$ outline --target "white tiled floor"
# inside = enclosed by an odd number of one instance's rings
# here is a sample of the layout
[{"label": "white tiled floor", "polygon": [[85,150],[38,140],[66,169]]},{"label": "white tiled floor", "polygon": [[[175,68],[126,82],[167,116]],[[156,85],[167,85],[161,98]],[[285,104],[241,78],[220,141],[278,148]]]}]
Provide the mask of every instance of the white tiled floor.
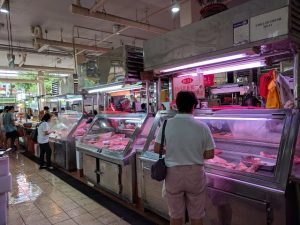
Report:
[{"label": "white tiled floor", "polygon": [[99,204],[69,185],[46,170],[39,170],[38,165],[22,155],[17,153],[10,155],[10,168],[13,178],[13,189],[9,196],[8,225],[47,225],[51,224],[64,225],[75,225],[79,224],[90,225],[118,225],[129,224]]}]

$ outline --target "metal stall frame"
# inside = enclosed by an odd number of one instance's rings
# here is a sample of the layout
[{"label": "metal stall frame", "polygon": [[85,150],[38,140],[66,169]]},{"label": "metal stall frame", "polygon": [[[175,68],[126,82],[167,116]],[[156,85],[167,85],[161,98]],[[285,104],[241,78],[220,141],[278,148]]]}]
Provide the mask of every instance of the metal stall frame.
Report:
[{"label": "metal stall frame", "polygon": [[[281,165],[276,172],[276,181],[270,183],[264,180],[256,181],[250,175],[249,182],[236,175],[229,174],[225,171],[216,173],[210,166],[206,166],[208,175],[208,194],[217,196],[220,206],[217,210],[223,210],[223,223],[230,221],[229,217],[233,212],[222,203],[224,199],[234,204],[249,204],[248,214],[242,214],[240,224],[252,224],[254,217],[257,224],[264,224],[288,225],[293,223],[293,215],[289,215],[287,196],[291,194],[289,190],[289,179],[293,156],[295,143],[299,128],[300,82],[299,61],[300,32],[298,28],[300,23],[299,17],[296,16],[300,5],[298,0],[274,0],[271,5],[268,1],[253,0],[236,7],[166,34],[146,42],[144,46],[145,54],[145,70],[154,70],[156,77],[169,76],[175,76],[183,71],[190,72],[194,67],[187,68],[182,66],[213,60],[217,57],[226,57],[235,54],[247,54],[246,59],[250,61],[254,59],[260,60],[276,58],[280,60],[294,57],[294,101],[296,109],[288,111],[288,115],[282,135],[281,152],[278,158]],[[149,169],[151,165],[157,158],[154,153],[144,152],[139,158],[137,173],[142,175],[138,179],[142,180],[139,184],[140,188],[139,197],[141,197],[145,207],[168,219],[166,203],[161,196],[161,190],[162,184],[151,180]],[[234,24],[246,21],[249,26],[249,40],[243,43],[233,43]],[[256,37],[252,31],[254,25],[258,22],[258,27],[265,22],[274,23],[271,21],[280,21],[280,30],[269,35],[259,31],[260,37]],[[198,66],[205,71],[220,65],[235,63],[242,60],[236,59],[225,62],[211,63],[210,67],[206,64]],[[218,218],[214,222],[205,220],[204,225],[218,224]],[[150,187],[153,191],[145,192],[145,185],[153,183]],[[224,182],[213,182],[222,178]],[[148,202],[149,199],[155,199],[156,202]],[[200,30],[206,37],[199,35]],[[208,209],[214,210],[211,204]],[[217,215],[220,211],[212,211]],[[263,216],[260,212],[266,212]],[[248,218],[249,214],[253,216]]]}]

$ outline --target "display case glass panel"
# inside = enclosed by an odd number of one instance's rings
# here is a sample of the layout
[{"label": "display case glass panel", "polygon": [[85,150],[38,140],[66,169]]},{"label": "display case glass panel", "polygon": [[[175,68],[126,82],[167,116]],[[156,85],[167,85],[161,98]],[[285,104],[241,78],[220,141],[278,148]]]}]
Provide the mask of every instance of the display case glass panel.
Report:
[{"label": "display case glass panel", "polygon": [[292,173],[292,177],[298,180],[299,182],[300,180],[300,128],[298,128],[298,133],[296,142],[294,155],[293,162]]},{"label": "display case glass panel", "polygon": [[[194,117],[198,121],[207,125],[210,129],[216,144],[215,155],[214,159],[206,160],[205,165],[210,169],[222,171],[228,171],[236,173],[242,173],[257,174],[269,177],[274,177],[276,172],[277,161],[282,140],[282,136],[286,117],[285,111],[275,110],[223,110],[212,113],[196,113]],[[171,114],[159,114],[152,128],[152,131],[145,147],[146,151],[153,152],[156,135],[164,120],[175,115]]]},{"label": "display case glass panel", "polygon": [[78,125],[72,135],[72,137],[79,138],[83,136],[84,136],[84,135],[88,130],[88,129],[91,124],[93,120],[93,117],[89,116],[91,117],[87,117],[80,120]]},{"label": "display case glass panel", "polygon": [[57,117],[52,117],[50,125],[52,130],[56,131],[50,135],[50,138],[66,140],[73,129],[78,123],[78,122],[82,116],[83,115],[79,113],[73,114],[60,113]]},{"label": "display case glass panel", "polygon": [[101,114],[96,117],[88,132],[85,134],[81,140],[81,143],[97,148],[101,152],[119,153],[124,154],[130,145],[133,142],[137,135],[137,129],[141,128],[142,125],[147,115],[143,113],[132,113],[130,114]]}]

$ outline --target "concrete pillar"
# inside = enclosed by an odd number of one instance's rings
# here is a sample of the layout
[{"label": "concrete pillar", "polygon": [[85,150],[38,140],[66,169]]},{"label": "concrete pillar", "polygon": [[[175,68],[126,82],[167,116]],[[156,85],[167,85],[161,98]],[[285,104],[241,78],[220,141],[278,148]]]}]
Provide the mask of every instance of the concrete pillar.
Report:
[{"label": "concrete pillar", "polygon": [[86,58],[84,54],[82,53],[75,55],[76,58],[75,63],[76,63],[78,79],[78,89],[80,90],[84,88],[84,82],[85,84],[84,80],[86,79],[86,70],[80,67],[84,66],[85,61],[86,63]]},{"label": "concrete pillar", "polygon": [[41,70],[40,72],[39,70],[37,78],[38,82],[38,95],[44,95],[46,94],[45,90],[44,81],[44,74]]},{"label": "concrete pillar", "polygon": [[72,75],[70,75],[67,77],[62,79],[60,82],[59,89],[60,87],[59,94],[74,94],[74,79]]},{"label": "concrete pillar", "polygon": [[196,0],[186,0],[188,1],[183,1],[180,5],[180,26],[182,27],[192,23],[200,19],[200,6]]}]

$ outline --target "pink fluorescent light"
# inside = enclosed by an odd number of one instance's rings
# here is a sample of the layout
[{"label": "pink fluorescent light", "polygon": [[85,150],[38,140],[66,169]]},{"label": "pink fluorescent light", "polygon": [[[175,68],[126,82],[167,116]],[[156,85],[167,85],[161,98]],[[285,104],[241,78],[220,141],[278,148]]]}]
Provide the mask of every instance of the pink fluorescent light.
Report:
[{"label": "pink fluorescent light", "polygon": [[199,75],[196,73],[191,73],[189,74],[183,74],[176,77],[180,77],[191,76],[195,77]]},{"label": "pink fluorescent light", "polygon": [[253,61],[255,62],[251,62],[243,64],[238,64],[227,66],[222,67],[213,69],[209,69],[205,70],[202,71],[203,75],[205,75],[219,73],[225,72],[234,71],[240,70],[253,68],[265,66],[265,63],[262,61]]},{"label": "pink fluorescent light", "polygon": [[273,119],[263,118],[241,118],[235,117],[237,118],[233,117],[193,117],[196,119],[212,120],[232,120],[247,121],[268,121]]},{"label": "pink fluorescent light", "polygon": [[185,65],[171,68],[159,71],[164,73],[168,72],[171,72],[179,70],[185,69],[202,66],[212,64],[234,60],[243,58],[247,57],[247,54],[236,54],[238,55],[234,55],[222,57],[214,59],[207,60],[198,62]]}]

